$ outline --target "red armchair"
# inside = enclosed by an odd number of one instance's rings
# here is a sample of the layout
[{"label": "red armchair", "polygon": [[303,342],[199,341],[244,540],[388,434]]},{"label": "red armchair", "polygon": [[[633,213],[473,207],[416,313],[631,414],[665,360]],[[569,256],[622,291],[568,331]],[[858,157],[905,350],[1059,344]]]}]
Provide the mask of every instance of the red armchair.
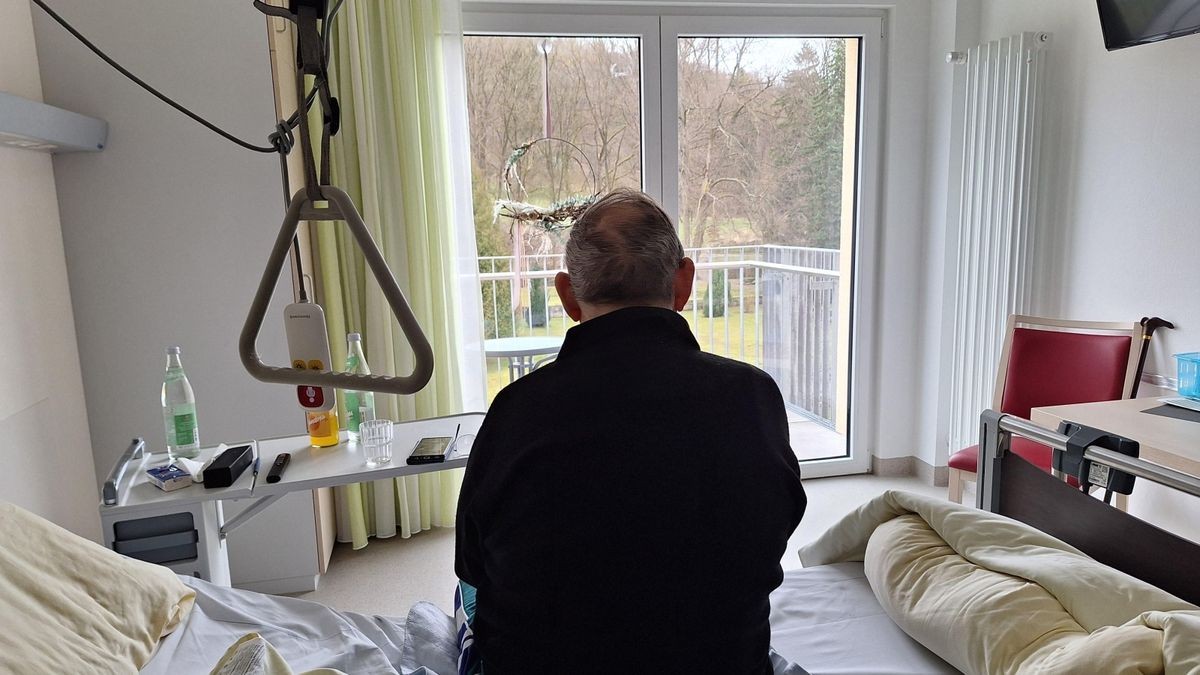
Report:
[{"label": "red armchair", "polygon": [[[1032,408],[1038,407],[1123,399],[1129,397],[1135,380],[1143,330],[1139,323],[1108,323],[1072,321],[1014,315],[1009,317],[993,401],[993,409],[1029,419]],[[978,446],[974,445],[954,453],[949,459],[949,500],[961,503],[964,482],[975,482],[978,464]],[[1014,437],[1010,450],[1047,472],[1051,471],[1052,449],[1029,440]]]}]

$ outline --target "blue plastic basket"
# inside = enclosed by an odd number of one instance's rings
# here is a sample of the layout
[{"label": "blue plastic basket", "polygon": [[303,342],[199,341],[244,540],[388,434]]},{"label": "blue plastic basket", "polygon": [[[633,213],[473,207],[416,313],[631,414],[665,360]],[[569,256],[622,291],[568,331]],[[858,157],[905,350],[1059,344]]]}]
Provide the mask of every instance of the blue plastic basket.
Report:
[{"label": "blue plastic basket", "polygon": [[1178,391],[1181,396],[1200,400],[1200,352],[1176,354],[1177,363]]}]

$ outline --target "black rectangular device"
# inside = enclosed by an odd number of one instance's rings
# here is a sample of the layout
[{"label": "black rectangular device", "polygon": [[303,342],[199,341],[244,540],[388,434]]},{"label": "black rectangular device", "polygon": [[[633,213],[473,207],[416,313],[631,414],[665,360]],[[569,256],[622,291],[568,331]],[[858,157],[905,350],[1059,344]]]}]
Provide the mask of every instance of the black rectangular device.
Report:
[{"label": "black rectangular device", "polygon": [[420,439],[406,460],[408,465],[444,462],[452,448],[452,437],[429,437]]},{"label": "black rectangular device", "polygon": [[204,469],[204,479],[203,483],[206,489],[227,487],[231,486],[254,461],[253,445],[247,444],[228,448],[215,458],[211,464]]},{"label": "black rectangular device", "polygon": [[1097,0],[1101,26],[1105,45],[1109,51],[1183,36],[1200,32],[1200,0]]}]

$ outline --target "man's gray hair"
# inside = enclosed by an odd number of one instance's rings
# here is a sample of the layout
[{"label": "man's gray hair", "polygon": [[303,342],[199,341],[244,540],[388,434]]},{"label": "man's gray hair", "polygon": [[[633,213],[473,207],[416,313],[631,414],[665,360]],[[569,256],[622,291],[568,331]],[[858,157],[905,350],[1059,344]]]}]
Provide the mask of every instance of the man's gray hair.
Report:
[{"label": "man's gray hair", "polygon": [[671,302],[674,297],[673,278],[684,256],[684,251],[674,226],[662,208],[643,192],[630,189],[617,189],[600,198],[573,223],[565,250],[566,265],[576,299],[593,304],[627,304]]}]

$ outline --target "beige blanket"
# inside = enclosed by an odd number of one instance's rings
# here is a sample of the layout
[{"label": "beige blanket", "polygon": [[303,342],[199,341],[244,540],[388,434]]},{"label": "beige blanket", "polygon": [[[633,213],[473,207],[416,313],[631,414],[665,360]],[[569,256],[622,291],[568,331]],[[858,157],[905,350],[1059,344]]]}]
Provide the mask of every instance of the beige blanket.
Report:
[{"label": "beige blanket", "polygon": [[69,532],[14,505],[0,502],[0,673],[135,673],[150,659],[161,637],[173,631],[191,610],[195,594],[168,568],[127,558]]},{"label": "beige blanket", "polygon": [[1093,560],[1072,547],[1022,523],[972,508],[912,493],[891,491],[862,506],[798,553],[805,567],[860,559],[877,598],[894,621],[911,636],[964,673],[1014,673],[1200,673],[1200,608]]}]

